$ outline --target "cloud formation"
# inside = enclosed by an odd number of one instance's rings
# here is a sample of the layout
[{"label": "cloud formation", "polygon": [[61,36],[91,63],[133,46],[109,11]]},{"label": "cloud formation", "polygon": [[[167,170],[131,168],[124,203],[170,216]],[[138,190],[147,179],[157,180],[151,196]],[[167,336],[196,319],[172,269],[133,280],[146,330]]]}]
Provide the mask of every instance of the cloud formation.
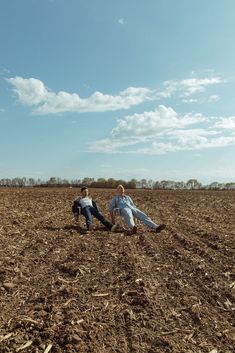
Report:
[{"label": "cloud formation", "polygon": [[231,145],[235,145],[235,117],[221,118],[211,118],[198,114],[189,113],[182,115],[178,114],[173,108],[160,105],[157,109],[141,114],[135,114],[131,116],[126,116],[118,120],[115,128],[111,131],[110,136],[104,139],[89,143],[89,151],[95,152],[118,153],[155,154],[161,154],[183,150],[201,150],[206,148],[223,147]]},{"label": "cloud formation", "polygon": [[94,92],[89,98],[82,98],[76,93],[69,93],[62,91],[56,93],[47,88],[42,81],[32,78],[27,79],[20,77],[6,79],[13,87],[14,92],[18,98],[19,102],[28,106],[33,107],[33,112],[37,114],[52,114],[68,112],[98,112],[113,111],[122,109],[126,109],[152,99],[152,93],[150,89],[141,87],[129,87],[121,92],[117,95],[104,94],[98,91]]},{"label": "cloud formation", "polygon": [[215,127],[221,129],[233,131],[232,130],[235,132],[235,116],[232,117],[225,118],[221,118],[215,123]]},{"label": "cloud formation", "polygon": [[[88,144],[88,149],[93,152],[159,154],[174,152],[180,150],[194,150],[231,145],[235,145],[235,117],[207,117],[197,113],[179,114],[171,107],[160,104],[157,109],[131,115],[127,115],[120,119],[107,137]],[[54,92],[47,87],[41,80],[33,78],[12,77],[6,80],[12,85],[13,90],[21,104],[31,107],[34,114],[54,114],[68,112],[100,112],[120,110],[129,108],[147,101],[154,101],[175,96],[185,103],[203,102],[216,102],[219,98],[215,93],[207,97],[198,95],[205,91],[207,87],[224,82],[220,77],[200,78],[191,78],[178,81],[170,80],[163,82],[162,88],[154,89],[143,87],[129,87],[115,95],[107,94],[97,91],[87,98],[81,98],[78,93],[69,93],[64,91]]]},{"label": "cloud formation", "polygon": [[135,114],[131,116],[127,116],[119,120],[118,121],[117,127],[112,130],[112,136],[116,138],[120,137],[129,136],[154,136],[168,129],[177,129],[181,128],[197,123],[202,122],[207,119],[200,114],[195,114],[189,113],[183,116],[179,116],[171,107],[165,107],[164,105],[160,105],[158,108],[153,111],[145,112],[141,114]]},{"label": "cloud formation", "polygon": [[[54,114],[70,112],[99,112],[114,111],[124,109],[128,109],[133,106],[141,104],[147,101],[153,101],[160,100],[177,96],[185,103],[195,103],[201,101],[196,97],[191,97],[195,94],[204,92],[208,86],[214,85],[223,82],[220,77],[203,78],[201,79],[193,78],[176,81],[171,80],[163,82],[162,88],[158,88],[152,89],[144,87],[129,87],[120,92],[116,95],[107,94],[97,91],[87,98],[81,98],[78,93],[69,93],[64,91],[54,92],[47,87],[41,80],[33,78],[13,77],[6,80],[13,88],[15,94],[21,104],[28,106],[32,108],[33,113],[38,114]],[[216,95],[211,95],[206,102],[214,102],[220,98]]]},{"label": "cloud formation", "polygon": [[174,93],[178,92],[181,97],[186,98],[193,95],[194,94],[204,92],[207,87],[213,85],[218,84],[223,82],[222,78],[220,77],[212,77],[210,78],[193,78],[185,79],[177,81],[172,80],[164,81],[163,84],[164,88],[162,92],[160,94],[161,97],[171,97]]}]

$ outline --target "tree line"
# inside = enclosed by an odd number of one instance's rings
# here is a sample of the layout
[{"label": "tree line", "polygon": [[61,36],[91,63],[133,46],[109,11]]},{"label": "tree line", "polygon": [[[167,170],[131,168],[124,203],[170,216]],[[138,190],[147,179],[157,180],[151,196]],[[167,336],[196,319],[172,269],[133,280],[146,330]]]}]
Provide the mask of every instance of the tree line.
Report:
[{"label": "tree line", "polygon": [[110,179],[100,178],[96,179],[88,177],[81,179],[76,179],[72,180],[64,179],[57,177],[51,177],[47,180],[36,179],[32,178],[20,177],[14,178],[4,178],[0,179],[0,187],[80,187],[83,185],[89,186],[91,188],[116,188],[118,184],[122,184],[125,188],[130,189],[150,189],[173,190],[184,190],[182,189],[195,190],[205,189],[208,190],[235,190],[235,182],[223,183],[213,182],[205,186],[196,179],[190,179],[186,182],[182,181],[165,180],[159,181],[155,181],[151,179],[140,179],[142,180],[132,179],[128,181],[120,179],[108,178]]}]

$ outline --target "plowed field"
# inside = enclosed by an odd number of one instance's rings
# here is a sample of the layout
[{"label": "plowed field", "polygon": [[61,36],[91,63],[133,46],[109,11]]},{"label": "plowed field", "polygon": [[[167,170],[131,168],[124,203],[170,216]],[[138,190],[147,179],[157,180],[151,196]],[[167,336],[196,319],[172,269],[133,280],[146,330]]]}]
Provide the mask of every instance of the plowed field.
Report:
[{"label": "plowed field", "polygon": [[[0,352],[71,353],[76,352],[99,353],[202,353],[231,353],[235,351],[235,192],[191,191],[151,191],[135,190],[129,192],[136,204],[158,223],[165,222],[168,228],[158,235],[139,223],[137,235],[129,236],[124,232],[111,233],[97,223],[94,231],[85,233],[84,218],[80,217],[80,225],[75,224],[71,212],[71,204],[79,189],[0,189]],[[91,194],[108,217],[107,205],[115,190],[91,190]]]}]

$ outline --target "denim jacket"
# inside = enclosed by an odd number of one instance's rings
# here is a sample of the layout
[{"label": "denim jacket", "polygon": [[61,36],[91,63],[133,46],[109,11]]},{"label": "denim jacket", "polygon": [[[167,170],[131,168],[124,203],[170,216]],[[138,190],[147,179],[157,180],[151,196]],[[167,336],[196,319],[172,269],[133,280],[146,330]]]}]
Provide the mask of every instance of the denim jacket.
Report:
[{"label": "denim jacket", "polygon": [[122,196],[121,196],[118,195],[113,197],[109,205],[109,211],[111,211],[115,208],[119,208],[120,210],[126,207],[133,208],[135,208],[136,207],[131,197],[126,195]]}]

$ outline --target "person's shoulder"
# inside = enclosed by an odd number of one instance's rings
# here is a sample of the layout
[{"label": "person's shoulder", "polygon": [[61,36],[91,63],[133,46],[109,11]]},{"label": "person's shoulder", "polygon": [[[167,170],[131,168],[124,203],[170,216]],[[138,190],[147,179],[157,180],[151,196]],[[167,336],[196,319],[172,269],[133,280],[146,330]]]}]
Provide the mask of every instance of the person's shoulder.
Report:
[{"label": "person's shoulder", "polygon": [[128,195],[125,196],[129,199],[127,200],[131,200],[132,202],[132,198]]}]

